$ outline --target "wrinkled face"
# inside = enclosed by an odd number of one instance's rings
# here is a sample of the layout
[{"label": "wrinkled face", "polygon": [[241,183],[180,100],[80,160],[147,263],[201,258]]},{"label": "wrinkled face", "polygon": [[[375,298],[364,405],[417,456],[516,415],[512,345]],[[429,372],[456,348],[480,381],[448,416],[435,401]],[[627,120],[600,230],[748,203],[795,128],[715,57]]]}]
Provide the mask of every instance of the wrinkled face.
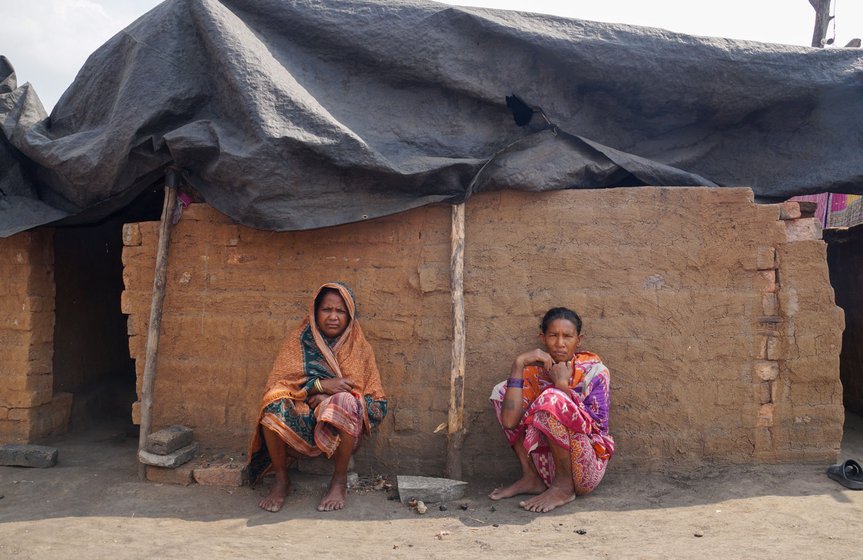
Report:
[{"label": "wrinkled face", "polygon": [[547,351],[556,362],[568,361],[571,358],[582,339],[582,335],[578,334],[575,324],[571,320],[559,318],[551,321],[545,333],[540,334],[541,340],[545,346]]},{"label": "wrinkled face", "polygon": [[338,293],[328,292],[323,297],[315,314],[315,318],[319,329],[323,335],[329,338],[335,338],[339,336],[344,332],[348,325],[350,320],[347,307],[343,299]]}]

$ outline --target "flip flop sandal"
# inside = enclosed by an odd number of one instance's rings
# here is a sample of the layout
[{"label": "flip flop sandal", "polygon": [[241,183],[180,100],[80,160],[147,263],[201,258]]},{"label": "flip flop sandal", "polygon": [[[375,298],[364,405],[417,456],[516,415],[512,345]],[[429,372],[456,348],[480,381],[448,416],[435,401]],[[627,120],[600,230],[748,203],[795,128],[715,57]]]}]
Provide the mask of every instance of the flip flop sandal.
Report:
[{"label": "flip flop sandal", "polygon": [[863,490],[863,468],[856,461],[849,459],[843,463],[828,467],[827,472],[828,477],[838,482],[847,488],[855,490]]}]

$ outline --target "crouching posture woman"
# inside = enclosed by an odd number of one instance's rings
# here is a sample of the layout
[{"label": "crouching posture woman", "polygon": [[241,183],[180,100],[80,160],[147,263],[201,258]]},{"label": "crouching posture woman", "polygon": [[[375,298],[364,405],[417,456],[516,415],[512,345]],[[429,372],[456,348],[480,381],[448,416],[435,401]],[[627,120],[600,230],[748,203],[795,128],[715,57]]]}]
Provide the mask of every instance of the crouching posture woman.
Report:
[{"label": "crouching posture woman", "polygon": [[495,387],[490,398],[508,441],[518,458],[523,476],[511,485],[494,490],[489,496],[493,501],[521,494],[538,494],[520,503],[521,507],[534,512],[547,512],[593,490],[603,478],[607,463],[614,451],[614,443],[608,432],[609,394],[609,372],[597,355],[577,349],[582,339],[580,317],[570,309],[559,307],[548,311],[542,319],[540,337],[543,347],[522,353],[515,358],[509,379]]},{"label": "crouching posture woman", "polygon": [[350,458],[359,446],[362,437],[381,422],[387,411],[387,400],[382,389],[373,351],[355,318],[355,301],[349,289],[341,283],[328,283],[319,288],[309,308],[309,314],[284,343],[268,379],[260,407],[259,419],[249,450],[249,476],[253,486],[265,474],[274,470],[276,479],[271,491],[259,504],[262,509],[275,512],[281,508],[290,486],[288,469],[296,458],[319,456],[323,453],[334,461],[334,472],[327,492],[318,506],[319,511],[339,510],[345,506],[347,473]]}]

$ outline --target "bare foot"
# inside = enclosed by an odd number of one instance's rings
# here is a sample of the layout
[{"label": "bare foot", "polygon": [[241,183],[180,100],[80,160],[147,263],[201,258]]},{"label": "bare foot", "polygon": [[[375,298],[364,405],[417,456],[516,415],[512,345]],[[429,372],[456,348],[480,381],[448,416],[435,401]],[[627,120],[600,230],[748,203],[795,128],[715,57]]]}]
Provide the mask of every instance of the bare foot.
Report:
[{"label": "bare foot", "polygon": [[543,492],[547,489],[546,485],[538,475],[523,475],[521,478],[509,486],[495,489],[489,494],[489,498],[493,500],[498,500],[511,497],[520,494],[539,494]]},{"label": "bare foot", "polygon": [[270,512],[278,512],[282,506],[290,486],[290,482],[287,475],[282,476],[277,473],[275,482],[269,494],[259,502],[259,507]]},{"label": "bare foot", "polygon": [[556,508],[572,501],[575,499],[575,493],[573,487],[567,488],[555,486],[551,486],[543,493],[533,498],[520,502],[519,505],[529,511],[541,513],[548,512]]},{"label": "bare foot", "polygon": [[338,480],[334,474],[327,492],[321,501],[318,507],[318,511],[329,511],[340,510],[345,506],[346,498],[346,490],[347,482],[346,477],[339,477]]}]

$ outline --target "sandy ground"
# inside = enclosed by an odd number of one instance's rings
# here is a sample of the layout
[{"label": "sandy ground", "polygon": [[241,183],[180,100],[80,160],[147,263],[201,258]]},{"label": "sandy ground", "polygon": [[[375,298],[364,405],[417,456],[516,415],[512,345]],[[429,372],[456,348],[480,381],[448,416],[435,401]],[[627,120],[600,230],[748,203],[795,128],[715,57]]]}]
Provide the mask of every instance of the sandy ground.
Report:
[{"label": "sandy ground", "polygon": [[[0,559],[87,558],[262,558],[295,553],[314,558],[482,558],[503,556],[597,558],[859,558],[863,553],[863,493],[845,489],[825,476],[826,465],[792,465],[701,469],[687,474],[640,474],[613,470],[595,492],[548,514],[533,514],[519,509],[515,500],[493,503],[484,496],[500,481],[472,481],[468,496],[441,509],[435,504],[422,516],[391,498],[396,493],[370,490],[350,492],[347,510],[322,514],[315,510],[326,479],[302,474],[282,511],[273,515],[255,506],[264,489],[161,485],[138,481],[134,460],[136,441],[119,430],[104,429],[69,435],[52,443],[60,449],[60,463],[51,469],[0,468]],[[852,415],[847,423],[841,458],[863,459],[863,420]]]}]

